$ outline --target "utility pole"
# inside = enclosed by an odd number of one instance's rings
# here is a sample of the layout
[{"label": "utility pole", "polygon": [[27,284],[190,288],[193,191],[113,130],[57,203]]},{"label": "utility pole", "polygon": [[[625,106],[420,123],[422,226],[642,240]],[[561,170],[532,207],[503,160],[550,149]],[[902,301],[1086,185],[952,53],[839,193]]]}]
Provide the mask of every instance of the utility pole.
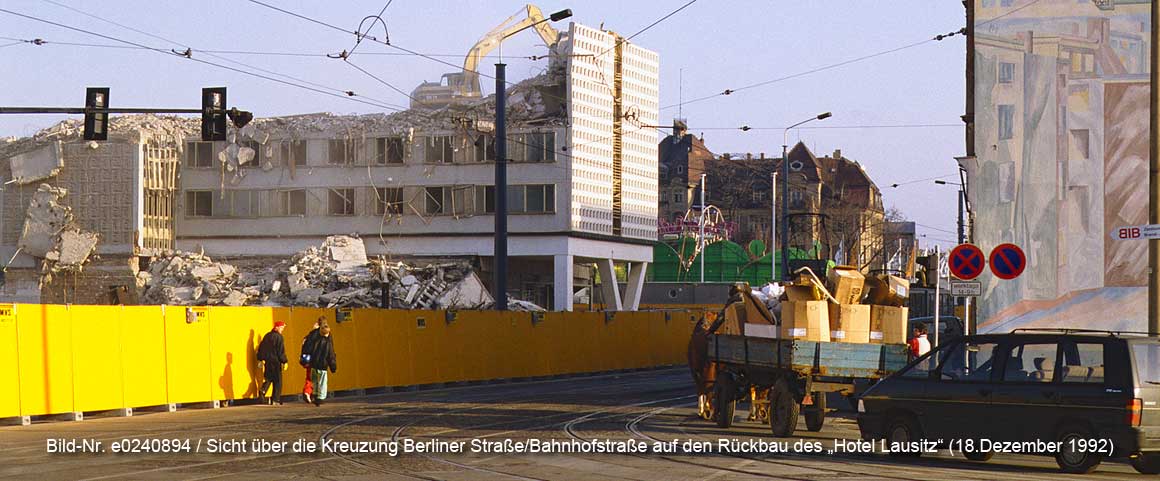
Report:
[{"label": "utility pole", "polygon": [[705,246],[705,219],[706,205],[705,201],[706,181],[706,174],[702,173],[701,176],[701,190],[700,195],[701,199],[700,222],[700,232],[699,239],[700,247],[697,255],[700,257],[700,282],[704,283],[705,270],[704,266]]},{"label": "utility pole", "polygon": [[777,240],[776,216],[777,208],[777,174],[776,170],[771,173],[771,233],[770,244],[768,247],[771,259],[771,280],[775,280],[778,278],[777,273],[777,264],[776,260]]},{"label": "utility pole", "polygon": [[496,83],[495,145],[496,154],[494,181],[494,196],[495,208],[494,231],[495,229],[493,278],[495,310],[506,311],[508,307],[506,290],[508,254],[507,229],[507,150],[506,127],[506,63],[495,63],[496,71],[495,79]]},{"label": "utility pole", "polygon": [[[1160,37],[1160,3],[1154,0],[1151,4],[1151,19],[1150,92],[1150,125],[1149,198],[1149,224],[1160,224],[1160,144],[1160,118],[1160,93],[1157,89],[1160,85],[1160,58],[1157,51]],[[1152,335],[1160,334],[1160,271],[1160,239],[1148,239],[1148,248],[1149,271],[1148,278],[1148,332]]]}]

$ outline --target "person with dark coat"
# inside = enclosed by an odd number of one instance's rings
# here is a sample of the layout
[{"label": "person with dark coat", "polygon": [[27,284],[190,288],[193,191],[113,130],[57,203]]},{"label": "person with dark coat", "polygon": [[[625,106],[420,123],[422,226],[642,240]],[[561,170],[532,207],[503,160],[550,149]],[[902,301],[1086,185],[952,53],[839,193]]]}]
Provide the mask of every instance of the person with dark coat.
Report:
[{"label": "person with dark coat", "polygon": [[282,374],[283,368],[288,362],[285,351],[284,340],[282,333],[286,325],[284,321],[276,321],[272,330],[263,337],[258,347],[257,356],[258,361],[263,363],[264,379],[259,392],[259,402],[266,404],[265,394],[268,387],[273,386],[273,390],[268,401],[269,404],[282,404],[281,396],[282,390]]},{"label": "person with dark coat", "polygon": [[324,325],[319,328],[319,337],[315,340],[311,356],[310,364],[311,380],[314,386],[314,404],[319,407],[327,397],[327,386],[328,376],[327,369],[331,373],[337,372],[336,358],[330,326]]},{"label": "person with dark coat", "polygon": [[320,336],[320,328],[328,325],[325,316],[319,316],[311,331],[304,338],[301,345],[299,363],[305,369],[306,373],[303,389],[303,400],[307,403],[311,403],[314,390],[314,386],[312,382],[311,367],[311,356],[317,340]]}]

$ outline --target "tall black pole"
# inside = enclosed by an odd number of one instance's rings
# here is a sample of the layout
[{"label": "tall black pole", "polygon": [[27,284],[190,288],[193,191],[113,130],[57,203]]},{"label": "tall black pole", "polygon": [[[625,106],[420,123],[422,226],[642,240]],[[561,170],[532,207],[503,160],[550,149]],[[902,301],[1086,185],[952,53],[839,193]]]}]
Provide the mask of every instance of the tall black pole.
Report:
[{"label": "tall black pole", "polygon": [[[1157,51],[1157,42],[1160,37],[1158,30],[1160,21],[1160,5],[1154,0],[1151,5],[1151,29],[1150,82],[1151,87],[1150,102],[1150,138],[1149,183],[1149,224],[1160,224],[1160,91],[1160,55]],[[1152,335],[1160,335],[1160,239],[1148,239],[1148,246],[1148,332]]]},{"label": "tall black pole", "polygon": [[507,164],[506,115],[506,77],[505,73],[506,63],[496,63],[496,86],[495,143],[495,182],[494,193],[495,215],[494,274],[493,284],[494,288],[495,309],[503,311],[508,310],[507,295],[507,256],[508,252],[507,233]]},{"label": "tall black pole", "polygon": [[965,192],[961,185],[958,192],[958,207],[957,230],[957,239],[959,244],[964,244],[966,241],[964,217],[965,210],[964,207],[964,202]]},{"label": "tall black pole", "polygon": [[787,152],[787,145],[783,143],[782,167],[781,182],[782,180],[781,197],[781,232],[782,242],[781,255],[782,277],[784,281],[790,281],[789,254],[789,244],[790,236],[788,220],[789,206],[789,184],[790,170]]}]

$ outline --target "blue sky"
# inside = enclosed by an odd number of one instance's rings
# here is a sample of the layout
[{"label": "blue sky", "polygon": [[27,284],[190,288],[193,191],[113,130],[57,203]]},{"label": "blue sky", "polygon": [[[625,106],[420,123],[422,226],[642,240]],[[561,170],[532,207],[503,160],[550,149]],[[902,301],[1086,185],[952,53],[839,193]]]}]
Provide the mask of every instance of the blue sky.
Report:
[{"label": "blue sky", "polygon": [[[660,53],[662,107],[799,73],[920,42],[965,26],[962,3],[954,0],[890,0],[732,1],[700,0],[633,39],[635,43]],[[835,114],[817,127],[961,124],[964,101],[964,37],[960,35],[684,106],[680,113],[713,151],[780,154],[782,129],[741,131],[735,127],[783,127],[827,110]],[[266,116],[314,112],[369,113],[379,108],[288,86],[153,51],[19,43],[0,38],[0,106],[81,106],[86,86],[110,86],[112,106],[197,108],[201,86],[228,86],[230,104]],[[44,0],[4,0],[2,8],[154,47],[333,54],[352,47],[354,36],[283,14],[246,0],[216,0],[192,2],[131,0],[55,1],[176,42],[169,43],[92,18]],[[957,181],[954,157],[965,152],[962,126],[908,128],[831,128],[791,131],[790,142],[801,140],[819,155],[841,149],[843,156],[860,162],[883,191],[886,206],[896,206],[918,223],[925,243],[954,244],[956,188],[922,181],[893,188],[889,185],[950,174],[949,181]],[[394,0],[384,14],[391,43],[459,65],[474,41],[525,5],[517,1],[478,1]],[[337,60],[321,57],[221,54],[227,58],[338,90],[349,90],[393,104],[406,105],[408,98]],[[632,35],[688,1],[552,1],[537,4],[546,13],[570,7],[574,21]],[[351,61],[407,93],[423,80],[435,80],[454,68],[417,56],[357,55]],[[334,1],[262,0],[267,3],[353,31],[364,17],[379,13],[386,0]],[[115,42],[0,12],[0,37],[111,45]],[[546,53],[536,34],[527,30],[502,45],[510,81],[542,72],[548,61],[519,58]],[[30,135],[62,117],[0,115],[0,137]],[[399,52],[373,43],[359,46],[359,54]],[[676,107],[661,111],[661,124],[669,124],[679,111]],[[494,59],[487,59],[481,69],[491,72]],[[224,65],[220,58],[198,57]],[[381,25],[371,34],[382,37]]]}]

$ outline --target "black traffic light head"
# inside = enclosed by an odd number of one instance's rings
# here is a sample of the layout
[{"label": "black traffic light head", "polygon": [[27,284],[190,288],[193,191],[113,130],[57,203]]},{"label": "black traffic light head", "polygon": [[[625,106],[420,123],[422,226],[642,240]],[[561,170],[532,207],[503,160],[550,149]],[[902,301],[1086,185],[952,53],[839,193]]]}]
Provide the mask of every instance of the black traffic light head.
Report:
[{"label": "black traffic light head", "polygon": [[227,132],[226,127],[227,116],[226,109],[227,103],[225,86],[215,88],[203,88],[202,101],[202,124],[201,129],[203,141],[225,141]]},{"label": "black traffic light head", "polygon": [[[83,140],[107,140],[108,134],[108,112],[86,112],[84,115],[84,125]],[[106,87],[90,87],[86,89],[86,96],[85,105],[86,109],[103,109],[108,107],[108,100],[110,89]]]}]

